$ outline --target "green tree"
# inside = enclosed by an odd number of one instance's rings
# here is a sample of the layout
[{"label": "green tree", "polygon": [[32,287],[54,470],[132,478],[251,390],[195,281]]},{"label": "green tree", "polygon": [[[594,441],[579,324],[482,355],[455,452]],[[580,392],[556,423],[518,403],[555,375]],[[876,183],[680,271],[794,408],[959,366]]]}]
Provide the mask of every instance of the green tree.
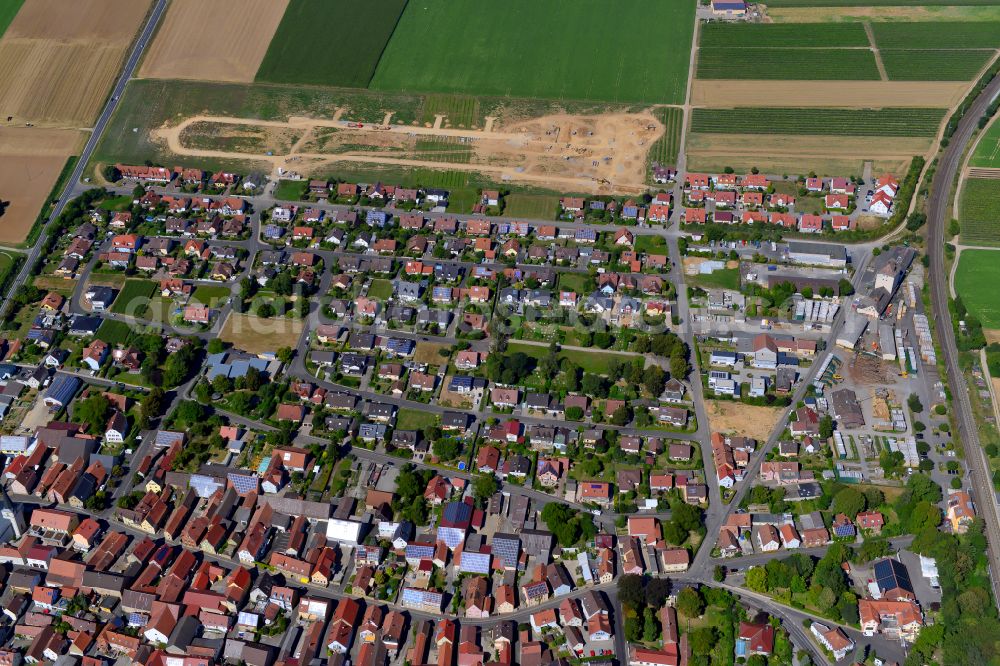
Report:
[{"label": "green tree", "polygon": [[749,568],[746,573],[745,583],[748,589],[760,593],[768,592],[768,578],[766,568],[757,566]]},{"label": "green tree", "polygon": [[820,420],[818,426],[819,435],[821,439],[826,440],[833,436],[834,426],[833,418],[829,415],[823,415]]},{"label": "green tree", "polygon": [[207,350],[209,354],[215,354],[223,352],[226,348],[226,344],[222,340],[217,338],[214,338],[208,341]]},{"label": "green tree", "polygon": [[865,509],[865,496],[853,488],[844,488],[834,496],[831,508],[836,513],[842,513],[852,518]]},{"label": "green tree", "polygon": [[647,642],[653,642],[657,640],[661,630],[660,624],[656,617],[655,611],[649,607],[644,608],[643,640]]},{"label": "green tree", "polygon": [[100,434],[104,432],[112,411],[111,403],[103,393],[94,393],[88,397],[76,403],[73,415],[83,424],[91,434]]},{"label": "green tree", "polygon": [[291,348],[286,346],[281,348],[277,350],[276,354],[276,358],[284,364],[289,364],[294,356],[294,350]]},{"label": "green tree", "polygon": [[693,587],[685,587],[678,593],[677,600],[677,611],[689,618],[693,618],[700,617],[704,611],[705,603],[699,591]]},{"label": "green tree", "polygon": [[480,501],[485,501],[494,495],[499,490],[499,485],[495,476],[491,474],[485,474],[477,476],[473,483],[473,493],[476,499]]},{"label": "green tree", "polygon": [[618,596],[621,603],[636,612],[643,607],[645,599],[642,577],[634,574],[626,574],[619,577],[617,585]]}]

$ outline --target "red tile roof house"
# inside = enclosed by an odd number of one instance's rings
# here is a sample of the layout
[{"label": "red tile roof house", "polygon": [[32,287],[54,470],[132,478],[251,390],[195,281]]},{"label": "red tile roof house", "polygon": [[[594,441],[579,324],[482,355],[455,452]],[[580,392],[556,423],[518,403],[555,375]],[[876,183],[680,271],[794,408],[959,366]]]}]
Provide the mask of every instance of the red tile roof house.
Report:
[{"label": "red tile roof house", "polygon": [[863,512],[857,514],[855,520],[857,527],[863,530],[868,530],[875,534],[880,534],[884,525],[884,518],[880,512]]},{"label": "red tile roof house", "polygon": [[799,230],[804,233],[818,233],[822,231],[823,220],[820,216],[807,214],[801,217],[799,221]]},{"label": "red tile roof house", "polygon": [[828,210],[848,210],[850,207],[850,197],[846,194],[827,194],[825,197],[825,208]]}]

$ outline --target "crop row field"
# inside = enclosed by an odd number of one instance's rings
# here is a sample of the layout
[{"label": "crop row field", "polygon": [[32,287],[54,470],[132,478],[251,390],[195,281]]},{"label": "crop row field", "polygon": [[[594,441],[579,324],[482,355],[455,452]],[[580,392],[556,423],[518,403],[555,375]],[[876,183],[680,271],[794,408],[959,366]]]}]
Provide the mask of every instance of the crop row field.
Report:
[{"label": "crop row field", "polygon": [[[899,6],[909,6],[915,4],[913,0],[769,0],[767,3],[768,7],[838,7],[879,6],[890,7]],[[928,6],[983,6],[1000,5],[1000,0],[916,0],[916,4]]]},{"label": "crop row field", "polygon": [[[258,82],[430,93],[455,96],[492,96],[633,103],[684,103],[695,19],[695,3],[691,0],[549,0],[543,4],[530,0],[485,3],[475,0],[286,0],[263,3],[258,12],[236,0],[178,0],[172,4],[139,74],[144,77]],[[467,124],[477,109],[465,100],[439,98],[440,109],[453,111],[458,118],[448,120],[455,125]],[[629,27],[627,38],[606,38],[608,16]]]},{"label": "crop row field", "polygon": [[950,49],[995,48],[1000,47],[1000,22],[881,22],[870,24],[878,49]]},{"label": "crop row field", "polygon": [[[531,0],[511,0],[501,3],[485,3],[474,0],[424,0],[408,4],[374,74],[372,89],[394,90],[629,102],[682,103],[685,92],[695,5],[687,0],[661,0],[653,4],[639,0],[552,0],[542,3]],[[627,39],[596,38],[606,32],[608,16],[614,16],[616,23],[629,26]]]},{"label": "crop row field", "polygon": [[889,79],[895,81],[905,80],[922,81],[965,81],[973,79],[994,55],[994,51],[985,49],[945,50],[923,49],[925,50],[880,50],[881,58]]},{"label": "crop row field", "polygon": [[869,24],[872,38],[870,42],[864,22],[848,22],[747,24],[735,23],[709,23],[703,28],[699,45],[697,74],[700,79],[822,80],[872,80],[881,78],[876,58],[877,53],[882,58],[886,77],[891,80],[936,81],[968,81],[975,77],[1000,45],[1000,21],[873,22]]},{"label": "crop row field", "polygon": [[650,148],[649,160],[663,165],[671,165],[676,163],[681,147],[681,140],[683,120],[683,110],[675,107],[659,107],[653,113],[665,125],[665,134]]},{"label": "crop row field", "polygon": [[149,7],[150,0],[80,0],[70,3],[54,0],[34,0],[21,6],[0,39],[0,115],[17,124],[43,124],[53,127],[78,128],[92,124],[116,77],[125,54]]},{"label": "crop row field", "polygon": [[704,49],[715,48],[751,47],[755,48],[774,47],[831,47],[835,48],[852,47],[869,47],[869,41],[863,25],[858,23],[829,24],[825,23],[805,24],[743,24],[723,22],[710,22],[702,26],[699,46]]},{"label": "crop row field", "polygon": [[691,128],[692,132],[711,133],[736,133],[742,130],[758,134],[785,134],[851,136],[931,137],[936,135],[944,113],[944,109],[911,108],[859,109],[788,108],[758,108],[710,109],[698,108],[693,110]]},{"label": "crop row field", "polygon": [[962,245],[977,245],[1000,246],[1000,180],[970,178],[963,182],[960,197],[959,217]]},{"label": "crop row field", "polygon": [[697,77],[703,79],[801,80],[876,80],[880,78],[874,54],[870,50],[858,49],[808,48],[791,47],[787,48],[755,48],[724,47],[698,50]]},{"label": "crop row field", "polygon": [[363,88],[368,86],[385,49],[407,4],[407,0],[381,0],[373,6],[370,0],[291,0],[257,72],[256,80],[277,83],[322,85]]}]

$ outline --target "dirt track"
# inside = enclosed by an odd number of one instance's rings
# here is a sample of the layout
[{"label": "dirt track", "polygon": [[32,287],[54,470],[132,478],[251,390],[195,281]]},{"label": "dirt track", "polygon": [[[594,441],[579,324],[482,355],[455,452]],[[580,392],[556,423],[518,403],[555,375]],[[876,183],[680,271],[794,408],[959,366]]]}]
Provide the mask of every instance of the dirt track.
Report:
[{"label": "dirt track", "polygon": [[[165,142],[170,151],[178,155],[233,159],[251,159],[269,162],[274,170],[282,169],[300,172],[338,162],[358,162],[485,173],[501,181],[521,181],[567,191],[642,193],[646,189],[646,157],[650,146],[664,133],[664,127],[650,112],[578,116],[559,114],[498,126],[492,122],[488,130],[365,124],[359,128],[341,120],[292,117],[285,121],[265,121],[237,118],[201,116],[189,117],[179,124],[152,131],[152,139]],[[269,127],[277,132],[302,131],[301,136],[288,151],[236,150],[189,146],[190,129],[197,124],[199,132],[214,124],[216,145]]]}]

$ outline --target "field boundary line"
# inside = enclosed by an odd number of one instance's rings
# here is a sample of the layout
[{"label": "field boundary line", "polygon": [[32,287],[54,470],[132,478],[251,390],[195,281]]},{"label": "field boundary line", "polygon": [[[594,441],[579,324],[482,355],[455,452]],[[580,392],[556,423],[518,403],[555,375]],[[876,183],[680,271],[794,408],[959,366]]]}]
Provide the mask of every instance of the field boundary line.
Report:
[{"label": "field boundary line", "polygon": [[881,55],[881,53],[876,43],[873,31],[870,22],[866,21],[862,23],[862,24],[870,45],[871,50],[874,56],[876,64],[878,70],[882,81],[888,81],[889,79]]},{"label": "field boundary line", "polygon": [[686,172],[687,158],[687,137],[692,114],[691,97],[697,69],[697,61],[700,51],[699,47],[701,27],[701,23],[695,10],[694,20],[695,24],[692,33],[691,51],[689,55],[689,68],[684,103],[681,107],[682,112],[681,125],[676,166],[678,173]]}]

